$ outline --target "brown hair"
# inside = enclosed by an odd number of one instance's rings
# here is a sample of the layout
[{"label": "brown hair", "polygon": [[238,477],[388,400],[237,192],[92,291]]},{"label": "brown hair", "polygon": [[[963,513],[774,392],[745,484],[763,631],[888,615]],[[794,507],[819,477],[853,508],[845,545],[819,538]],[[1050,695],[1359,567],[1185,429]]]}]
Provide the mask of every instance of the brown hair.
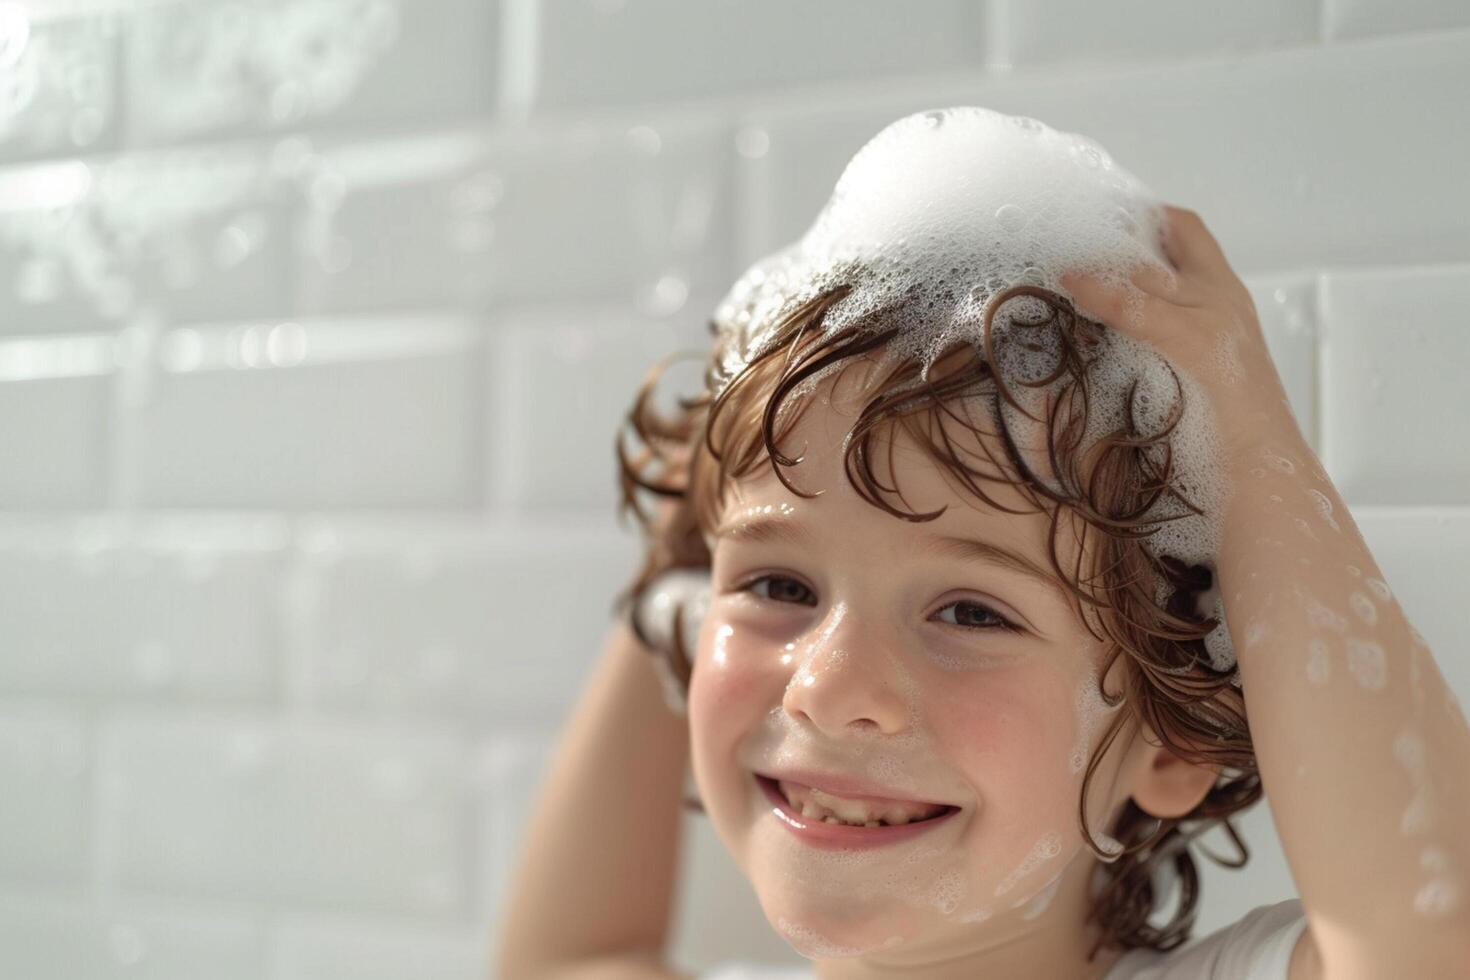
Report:
[{"label": "brown hair", "polygon": [[[1198,874],[1188,843],[1221,824],[1241,853],[1238,862],[1208,855],[1226,868],[1244,867],[1250,853],[1228,818],[1256,803],[1263,794],[1241,691],[1231,683],[1232,672],[1213,669],[1202,640],[1218,623],[1197,613],[1197,597],[1212,586],[1211,569],[1150,553],[1144,541],[1161,523],[1154,506],[1164,500],[1180,507],[1167,521],[1201,513],[1177,487],[1168,438],[1183,412],[1183,389],[1176,384],[1175,410],[1161,432],[1139,433],[1129,392],[1126,425],[1084,447],[1090,406],[1089,365],[1105,327],[1079,314],[1064,296],[1023,284],[997,293],[985,307],[982,344],[957,343],[937,358],[926,380],[915,357],[893,357],[846,437],[844,461],[847,478],[865,501],[900,519],[927,522],[943,511],[915,514],[889,503],[898,486],[885,486],[872,471],[872,439],[881,426],[902,425],[959,484],[989,505],[1013,514],[984,493],[983,481],[1003,481],[1050,518],[1050,560],[1090,632],[1108,647],[1097,693],[1109,707],[1125,702],[1087,766],[1078,807],[1085,840],[1098,859],[1096,895],[1088,921],[1097,921],[1102,932],[1088,959],[1101,947],[1171,949],[1189,940],[1199,894]],[[896,308],[876,311],[838,330],[823,330],[825,313],[852,288],[841,284],[802,302],[775,321],[769,341],[731,377],[722,376],[722,347],[736,341],[718,331],[702,394],[680,401],[672,418],[655,413],[649,399],[668,361],[649,371],[625,421],[644,445],[630,456],[619,431],[617,446],[622,492],[621,516],[636,513],[649,543],[643,566],[618,605],[636,603],[654,578],[675,567],[709,567],[710,557],[702,536],[716,521],[728,481],[749,475],[766,462],[791,492],[811,497],[790,483],[782,470],[799,462],[781,453],[778,443],[809,402],[801,396],[816,379],[885,347],[913,311]],[[1085,802],[1095,768],[1127,722],[1146,722],[1168,748],[1192,764],[1221,768],[1215,784],[1196,807],[1178,818],[1153,818],[1127,799],[1109,833],[1124,846],[1117,855],[1101,851],[1087,828]],[[1009,320],[1013,330],[1043,329],[1060,338],[1060,357],[1051,375],[1024,384],[1057,387],[1044,428],[1053,481],[1040,480],[1028,467],[1005,421],[1002,403],[1025,411],[994,366],[992,321],[1001,307],[1020,296],[1040,300],[1049,313],[1034,320]],[[961,458],[942,423],[946,417],[973,431],[997,472],[976,470]],[[979,430],[951,408],[959,400],[978,400],[994,422],[1004,458],[997,459]],[[1171,861],[1182,890],[1176,913],[1163,927],[1148,924],[1167,896],[1158,892],[1161,867]],[[685,689],[693,666],[676,620],[669,660]],[[1063,518],[1084,544],[1070,573],[1056,548]],[[1123,691],[1110,699],[1102,683],[1119,657],[1124,658]],[[657,521],[639,505],[640,490],[669,500]],[[781,413],[790,397],[797,401],[797,413]]]}]

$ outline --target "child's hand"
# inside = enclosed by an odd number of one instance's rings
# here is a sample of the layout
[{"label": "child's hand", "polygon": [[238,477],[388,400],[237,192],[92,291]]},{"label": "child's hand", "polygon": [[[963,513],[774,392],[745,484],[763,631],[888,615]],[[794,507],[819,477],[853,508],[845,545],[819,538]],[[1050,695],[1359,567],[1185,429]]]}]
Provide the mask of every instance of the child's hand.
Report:
[{"label": "child's hand", "polygon": [[1270,357],[1252,299],[1198,214],[1189,210],[1166,206],[1168,220],[1161,244],[1176,273],[1172,278],[1158,269],[1140,265],[1131,276],[1131,285],[1109,286],[1095,276],[1073,272],[1064,274],[1061,281],[1082,313],[1126,335],[1150,344],[1176,368],[1198,381],[1210,399],[1227,454],[1236,462],[1264,441],[1286,437],[1305,442],[1292,415],[1281,380]]}]

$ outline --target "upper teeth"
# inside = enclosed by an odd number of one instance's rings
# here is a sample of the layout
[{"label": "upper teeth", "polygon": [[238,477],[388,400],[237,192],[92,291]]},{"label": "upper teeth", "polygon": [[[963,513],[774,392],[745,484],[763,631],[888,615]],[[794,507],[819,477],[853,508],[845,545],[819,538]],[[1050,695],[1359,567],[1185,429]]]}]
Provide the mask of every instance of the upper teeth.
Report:
[{"label": "upper teeth", "polygon": [[876,827],[882,823],[900,825],[934,816],[943,810],[942,806],[914,803],[873,804],[865,801],[851,800],[798,784],[780,781],[779,785],[788,802],[804,816],[832,823],[844,823]]}]

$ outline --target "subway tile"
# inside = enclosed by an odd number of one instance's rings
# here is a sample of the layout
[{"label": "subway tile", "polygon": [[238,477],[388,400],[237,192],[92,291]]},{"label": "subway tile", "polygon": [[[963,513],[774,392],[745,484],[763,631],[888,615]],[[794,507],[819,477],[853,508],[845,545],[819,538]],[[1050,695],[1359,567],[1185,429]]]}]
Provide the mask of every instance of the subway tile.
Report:
[{"label": "subway tile", "polygon": [[[1457,93],[1470,87],[1470,34],[1462,32],[1181,63],[1028,73],[951,81],[943,78],[848,92],[846,99],[753,105],[742,119],[740,205],[743,226],[738,259],[747,263],[799,237],[812,222],[850,156],[885,125],[908,113],[941,105],[970,104],[1037,118],[1057,129],[1084,134],[1105,146],[1113,158],[1170,203],[1199,211],[1241,277],[1336,265],[1380,264],[1386,254],[1405,265],[1470,257],[1470,227],[1448,202],[1470,200],[1470,169],[1452,165],[1470,153],[1470,129],[1444,125],[1462,114]],[[1371,207],[1344,206],[1363,199],[1371,193]]]},{"label": "subway tile", "polygon": [[34,335],[53,332],[94,331],[113,325],[133,309],[135,291],[130,270],[123,267],[111,231],[98,220],[97,165],[75,160],[6,167],[0,174],[0,268],[7,272],[0,280],[0,334]]},{"label": "subway tile", "polygon": [[75,335],[71,336],[0,337],[0,413],[5,429],[5,465],[0,468],[0,508],[48,511],[95,507],[106,501],[109,479],[108,453],[114,424],[112,410],[116,353],[113,335]]},{"label": "subway tile", "polygon": [[[566,309],[513,319],[502,324],[493,408],[501,467],[497,493],[512,506],[528,512],[577,508],[611,515],[619,495],[614,443],[643,380],[659,360],[681,354],[658,387],[657,408],[672,415],[674,395],[692,395],[703,390],[702,372],[711,346],[708,331],[696,314],[707,317],[714,304],[695,301],[684,316],[644,319],[608,309]],[[624,441],[630,453],[640,447],[630,429]]]},{"label": "subway tile", "polygon": [[475,507],[481,499],[481,399],[484,347],[479,326],[463,318],[421,316],[341,321],[308,320],[191,326],[167,332],[156,346],[152,377],[131,413],[139,444],[126,480],[141,503],[149,507],[236,507],[273,509]]},{"label": "subway tile", "polygon": [[430,977],[440,980],[484,980],[490,961],[483,948],[482,928],[387,923],[367,920],[357,921],[338,919],[286,923],[277,928],[271,942],[269,980],[401,980],[408,977]]},{"label": "subway tile", "polygon": [[27,896],[19,897],[0,896],[0,974],[27,980],[199,980],[260,980],[262,963],[260,927],[248,918],[181,909],[164,912],[126,908],[104,910],[86,903]]},{"label": "subway tile", "polygon": [[278,594],[285,537],[278,522],[220,518],[193,520],[172,517],[155,525],[108,517],[40,521],[31,515],[17,515],[0,528],[0,616],[7,624],[6,656],[0,658],[0,691],[94,700],[125,699],[255,702],[274,698],[278,677]]},{"label": "subway tile", "polygon": [[958,0],[912,0],[900,11],[877,0],[824,0],[796,5],[754,0],[739,4],[693,5],[674,0],[538,3],[532,29],[510,41],[536,47],[524,70],[530,77],[507,92],[507,100],[549,109],[661,102],[784,89],[796,84],[949,69],[978,64],[986,44],[982,5]]},{"label": "subway tile", "polygon": [[[85,885],[89,864],[92,756],[90,734],[80,712],[75,709],[8,700],[0,703],[0,785],[4,785],[6,804],[0,808],[0,885],[12,889],[27,887],[79,889]],[[4,952],[0,952],[0,972],[3,968]]]},{"label": "subway tile", "polygon": [[1470,334],[1463,311],[1470,305],[1470,265],[1332,272],[1322,276],[1321,370],[1323,462],[1346,501],[1353,504],[1470,504],[1470,444],[1463,427],[1470,416],[1470,391],[1460,380],[1461,367],[1470,362]]},{"label": "subway tile", "polygon": [[0,261],[9,272],[0,282],[0,333],[35,334],[88,331],[131,323],[140,315],[180,320],[262,316],[288,311],[291,297],[292,256],[290,214],[303,195],[293,181],[291,143],[283,150],[260,147],[215,146],[9,167],[0,176]]},{"label": "subway tile", "polygon": [[466,901],[466,862],[470,828],[464,780],[467,755],[459,739],[432,728],[354,724],[280,716],[204,715],[155,716],[135,712],[111,716],[102,729],[103,813],[111,858],[103,879],[120,894],[253,902],[433,918],[460,916]]},{"label": "subway tile", "polygon": [[0,65],[0,77],[4,84],[4,125],[0,127],[0,160],[89,152],[104,149],[117,141],[119,110],[117,88],[120,17],[110,11],[68,11],[64,5],[10,4],[0,10],[0,33],[5,49]]},{"label": "subway tile", "polygon": [[1179,60],[1208,55],[1245,53],[1268,48],[1315,43],[1318,32],[1318,0],[1249,0],[1226,7],[1201,7],[1154,0],[1130,3],[1124,12],[1116,7],[1052,0],[999,1],[1005,5],[1008,62],[1016,68],[1055,67],[1128,60]]},{"label": "subway tile", "polygon": [[312,175],[301,221],[301,311],[333,312],[421,307],[509,305],[606,297],[654,312],[673,312],[690,292],[721,282],[729,275],[730,173],[728,133],[718,120],[668,116],[650,123],[637,117],[559,128],[539,127],[500,132],[458,131],[382,142],[323,145],[312,151],[304,169]]},{"label": "subway tile", "polygon": [[99,168],[95,221],[110,238],[119,272],[131,279],[132,310],[164,316],[172,323],[279,315],[290,312],[293,267],[292,220],[303,196],[295,166],[295,143],[285,142],[273,145],[209,145],[121,155]]},{"label": "subway tile", "polygon": [[1457,0],[1340,0],[1323,0],[1323,35],[1327,40],[1342,40],[1413,31],[1440,31],[1470,26],[1470,8]]},{"label": "subway tile", "polygon": [[299,676],[303,701],[323,707],[376,714],[451,717],[478,724],[516,725],[557,714],[572,702],[606,635],[615,593],[630,580],[635,568],[634,543],[606,521],[528,525],[515,530],[475,528],[461,523],[360,533],[325,522],[303,536],[301,569],[293,594],[301,625]]},{"label": "subway tile", "polygon": [[366,3],[343,0],[188,0],[147,4],[134,12],[129,33],[126,96],[134,138],[149,143],[218,136],[255,135],[305,127],[344,126],[413,126],[428,121],[490,113],[495,103],[498,3],[490,0],[374,0]]}]

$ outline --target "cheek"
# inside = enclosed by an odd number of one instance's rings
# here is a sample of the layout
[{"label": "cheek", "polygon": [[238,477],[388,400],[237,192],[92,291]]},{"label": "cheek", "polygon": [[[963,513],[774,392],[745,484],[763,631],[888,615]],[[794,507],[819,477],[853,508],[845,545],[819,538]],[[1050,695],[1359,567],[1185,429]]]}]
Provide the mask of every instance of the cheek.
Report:
[{"label": "cheek", "polygon": [[924,712],[944,756],[962,771],[990,807],[1048,807],[1058,799],[1071,807],[1074,777],[1069,763],[1075,748],[1078,727],[1066,681],[1046,670],[1024,669],[1003,674],[996,671],[976,678],[974,682],[948,685],[933,692]]},{"label": "cheek", "polygon": [[689,689],[689,713],[692,747],[703,763],[720,767],[732,765],[740,739],[757,726],[764,711],[779,699],[779,688],[774,695],[769,690],[771,678],[759,669],[760,657],[769,657],[769,645],[763,645],[723,622],[713,621],[701,634]]},{"label": "cheek", "polygon": [[742,715],[740,709],[761,700],[771,679],[762,672],[762,658],[768,657],[768,646],[728,624],[716,621],[701,634],[690,685],[691,711],[696,703],[702,708],[719,705],[719,714]]}]

